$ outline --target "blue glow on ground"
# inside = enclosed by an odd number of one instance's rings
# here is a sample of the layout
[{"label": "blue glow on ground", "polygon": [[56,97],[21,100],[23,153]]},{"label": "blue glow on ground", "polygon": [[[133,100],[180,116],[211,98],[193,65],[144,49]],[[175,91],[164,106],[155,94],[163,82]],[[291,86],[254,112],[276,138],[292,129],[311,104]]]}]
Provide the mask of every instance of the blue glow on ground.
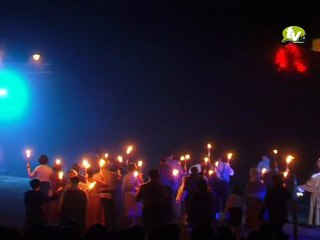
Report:
[{"label": "blue glow on ground", "polygon": [[5,122],[17,120],[21,118],[24,114],[26,110],[28,103],[28,93],[26,84],[25,80],[20,77],[19,75],[12,71],[4,70],[0,70],[0,123]]}]

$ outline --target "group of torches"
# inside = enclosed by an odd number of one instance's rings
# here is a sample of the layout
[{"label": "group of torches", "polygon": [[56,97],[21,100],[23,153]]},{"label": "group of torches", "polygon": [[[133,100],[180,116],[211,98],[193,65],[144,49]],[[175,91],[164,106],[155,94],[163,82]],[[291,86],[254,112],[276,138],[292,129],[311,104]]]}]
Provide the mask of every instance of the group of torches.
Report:
[{"label": "group of torches", "polygon": [[[208,172],[209,176],[214,175],[214,171],[211,167],[211,160],[210,162],[211,155],[211,151],[213,147],[212,144],[208,143],[207,148],[208,152],[206,157],[204,157],[204,165],[210,166]],[[187,163],[191,158],[191,154],[180,155],[180,160],[179,164],[183,166],[186,171]],[[286,157],[286,170],[282,173],[285,178],[289,175],[289,166],[294,158],[291,154]],[[104,153],[104,158],[99,159],[99,165],[100,169],[107,164],[108,159],[109,155],[108,153]],[[141,174],[141,170],[143,165],[142,159],[137,161],[138,170],[134,171],[134,176],[137,177]],[[82,162],[82,167],[87,171],[91,166],[89,160],[83,157]],[[28,162],[30,161],[32,150],[26,148],[25,153]],[[173,176],[176,177],[180,175],[179,169],[173,168],[172,173]],[[228,164],[233,157],[235,153],[230,152],[226,154],[228,162]],[[55,166],[62,166],[62,160],[59,158],[55,158]],[[116,159],[121,164],[125,164],[124,159],[121,155],[118,155]],[[126,148],[126,154],[129,155],[133,150],[133,146],[131,145]],[[64,172],[59,170],[58,174],[58,178],[62,181],[64,177]],[[96,182],[89,183],[89,190],[95,187]],[[266,173],[268,170],[266,167],[261,170],[262,175]],[[274,148],[273,152],[276,156],[278,154],[278,150]],[[218,167],[219,161],[214,162],[214,167]]]}]

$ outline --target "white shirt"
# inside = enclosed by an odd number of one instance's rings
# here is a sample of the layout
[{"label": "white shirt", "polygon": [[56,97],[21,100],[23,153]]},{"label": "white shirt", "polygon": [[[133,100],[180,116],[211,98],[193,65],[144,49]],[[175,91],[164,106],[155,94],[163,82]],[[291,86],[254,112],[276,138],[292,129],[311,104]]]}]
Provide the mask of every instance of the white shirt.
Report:
[{"label": "white shirt", "polygon": [[42,182],[51,182],[51,178],[54,173],[53,169],[50,167],[46,165],[38,165],[30,175],[29,173],[30,178],[36,178]]}]

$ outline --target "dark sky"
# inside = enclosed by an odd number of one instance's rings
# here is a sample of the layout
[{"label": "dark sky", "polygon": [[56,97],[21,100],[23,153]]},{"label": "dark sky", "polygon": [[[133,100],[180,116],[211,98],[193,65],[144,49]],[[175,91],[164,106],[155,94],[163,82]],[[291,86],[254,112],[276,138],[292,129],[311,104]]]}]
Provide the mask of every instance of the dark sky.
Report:
[{"label": "dark sky", "polygon": [[[215,143],[214,157],[217,157],[229,150],[236,151],[234,166],[241,179],[249,168],[256,165],[262,154],[269,154],[274,147],[279,149],[282,161],[287,153],[293,153],[297,158],[295,167],[306,173],[314,171],[314,163],[320,154],[319,127],[320,86],[319,67],[320,53],[311,52],[311,40],[320,36],[320,20],[310,14],[284,14],[283,9],[265,6],[254,11],[249,10],[250,5],[232,1],[217,4],[213,1],[196,1],[192,3],[168,1],[94,1],[66,1],[62,4],[39,1],[4,1],[0,9],[0,45],[5,53],[5,61],[19,63],[24,61],[35,51],[39,51],[50,66],[51,74],[29,74],[26,78],[30,86],[31,104],[23,122],[1,125],[1,139],[5,160],[17,169],[23,160],[19,159],[23,146],[33,146],[38,154],[45,152],[53,159],[58,153],[65,157],[69,163],[76,161],[82,153],[102,149],[115,153],[122,151],[126,144],[132,143],[137,147],[136,154],[148,160],[150,166],[156,164],[162,155],[190,152],[199,160],[206,151],[205,146],[208,141]],[[307,74],[287,73],[278,73],[273,64],[274,53],[281,46],[282,30],[291,25],[301,26],[307,32],[307,41],[299,46],[310,69]]]}]

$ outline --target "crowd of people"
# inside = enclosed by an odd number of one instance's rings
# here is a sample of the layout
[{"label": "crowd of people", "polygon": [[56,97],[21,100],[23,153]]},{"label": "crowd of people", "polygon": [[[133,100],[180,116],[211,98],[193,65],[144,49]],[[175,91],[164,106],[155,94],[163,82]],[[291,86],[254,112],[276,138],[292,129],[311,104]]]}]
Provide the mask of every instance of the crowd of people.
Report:
[{"label": "crowd of people", "polygon": [[[227,158],[222,157],[214,164],[197,164],[189,165],[176,159],[172,156],[161,159],[158,166],[149,170],[146,180],[137,164],[129,161],[123,164],[111,159],[101,159],[106,161],[98,167],[85,167],[77,163],[62,176],[62,163],[50,165],[47,155],[40,155],[39,160],[39,165],[32,170],[29,161],[27,167],[30,182],[31,190],[25,192],[24,198],[25,210],[25,233],[27,234],[40,226],[70,226],[70,223],[76,223],[80,233],[84,237],[93,226],[100,226],[106,231],[115,233],[127,229],[135,229],[139,226],[146,232],[151,233],[165,226],[173,231],[175,224],[182,226],[196,239],[204,238],[208,235],[213,236],[223,230],[223,226],[227,227],[234,239],[243,238],[249,232],[256,237],[251,239],[261,239],[258,234],[262,226],[269,229],[269,233],[274,237],[286,237],[283,233],[283,226],[288,220],[288,202],[292,197],[292,183],[289,176],[285,175],[277,169],[275,162],[264,156],[258,165],[250,169],[249,174],[250,180],[244,188],[236,184],[230,185],[230,178],[235,174]],[[243,232],[244,227],[247,232]]]}]

